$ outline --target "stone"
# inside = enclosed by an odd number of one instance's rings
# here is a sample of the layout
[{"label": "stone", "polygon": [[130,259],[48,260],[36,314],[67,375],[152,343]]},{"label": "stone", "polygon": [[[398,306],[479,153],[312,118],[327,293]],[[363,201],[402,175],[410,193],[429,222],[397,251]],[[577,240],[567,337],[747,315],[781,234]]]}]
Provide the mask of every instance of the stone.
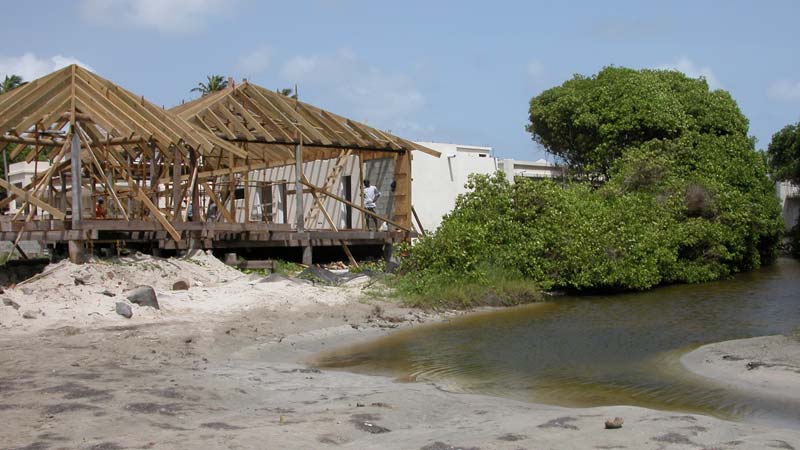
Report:
[{"label": "stone", "polygon": [[133,314],[131,306],[124,302],[116,302],[115,309],[116,313],[126,318],[130,319]]},{"label": "stone", "polygon": [[131,302],[140,306],[152,307],[156,309],[160,309],[155,291],[151,286],[139,286],[127,293],[126,298]]},{"label": "stone", "polygon": [[22,317],[25,319],[36,319],[37,317],[37,313],[33,311],[30,310],[23,312]]},{"label": "stone", "polygon": [[113,297],[117,295],[111,291],[106,289],[107,290],[102,291],[101,294],[109,297]]},{"label": "stone", "polygon": [[191,284],[188,279],[182,278],[180,278],[175,281],[172,286],[172,290],[187,290],[190,288]]},{"label": "stone", "polygon": [[615,417],[614,419],[610,419],[605,421],[605,428],[608,429],[617,429],[622,428],[623,422],[624,424],[624,419],[620,417]]},{"label": "stone", "polygon": [[5,297],[2,301],[4,306],[10,306],[14,308],[15,310],[19,310],[20,309],[20,305],[14,301],[10,299],[6,298]]},{"label": "stone", "polygon": [[86,285],[87,283],[83,278],[79,277],[75,277],[74,280],[74,285],[77,286],[82,285]]}]

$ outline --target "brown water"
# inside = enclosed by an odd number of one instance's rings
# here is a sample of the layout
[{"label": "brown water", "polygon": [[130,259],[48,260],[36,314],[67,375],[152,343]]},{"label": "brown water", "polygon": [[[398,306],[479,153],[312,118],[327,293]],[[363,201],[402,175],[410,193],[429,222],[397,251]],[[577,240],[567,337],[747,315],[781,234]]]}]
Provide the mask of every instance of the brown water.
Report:
[{"label": "brown water", "polygon": [[450,322],[402,331],[368,343],[334,351],[320,357],[319,366],[376,374],[387,374],[420,380],[433,380],[450,390],[495,395],[530,401],[570,406],[630,405],[716,415],[720,417],[800,427],[800,404],[777,400],[770,400],[721,388],[685,370],[679,362],[680,356],[699,345],[727,340],[793,332],[800,324],[800,262],[782,258],[775,265],[722,282],[665,287],[642,293],[607,296],[561,297],[549,302],[460,318]]}]

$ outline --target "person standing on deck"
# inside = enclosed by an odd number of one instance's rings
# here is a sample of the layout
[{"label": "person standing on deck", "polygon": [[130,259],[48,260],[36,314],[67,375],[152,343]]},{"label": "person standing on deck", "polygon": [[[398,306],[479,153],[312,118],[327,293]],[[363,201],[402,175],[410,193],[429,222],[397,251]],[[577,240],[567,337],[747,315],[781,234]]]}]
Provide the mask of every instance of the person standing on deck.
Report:
[{"label": "person standing on deck", "polygon": [[106,211],[103,198],[99,198],[97,201],[95,209],[95,218],[98,219],[105,219],[106,217]]},{"label": "person standing on deck", "polygon": [[[374,214],[376,210],[376,202],[381,195],[376,186],[371,186],[369,180],[364,179],[364,205],[367,210]],[[366,222],[367,230],[371,230],[369,224],[371,219],[375,224],[375,231],[378,231],[379,227],[378,221],[376,217],[368,214],[365,220]]]}]

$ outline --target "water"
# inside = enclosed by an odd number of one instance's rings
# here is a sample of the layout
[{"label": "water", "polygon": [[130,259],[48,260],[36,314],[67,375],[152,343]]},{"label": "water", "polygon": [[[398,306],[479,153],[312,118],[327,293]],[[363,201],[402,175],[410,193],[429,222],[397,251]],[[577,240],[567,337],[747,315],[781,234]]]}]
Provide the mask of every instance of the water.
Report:
[{"label": "water", "polygon": [[792,332],[800,326],[800,262],[783,258],[775,265],[725,281],[695,285],[670,286],[642,293],[607,296],[562,297],[549,302],[465,317],[446,323],[402,331],[375,341],[320,355],[319,366],[376,374],[387,374],[415,380],[434,380],[452,390],[501,396],[530,401],[568,406],[632,405],[800,427],[800,405],[776,399],[766,399],[722,388],[685,370],[679,362],[680,356],[700,345],[727,340]]}]

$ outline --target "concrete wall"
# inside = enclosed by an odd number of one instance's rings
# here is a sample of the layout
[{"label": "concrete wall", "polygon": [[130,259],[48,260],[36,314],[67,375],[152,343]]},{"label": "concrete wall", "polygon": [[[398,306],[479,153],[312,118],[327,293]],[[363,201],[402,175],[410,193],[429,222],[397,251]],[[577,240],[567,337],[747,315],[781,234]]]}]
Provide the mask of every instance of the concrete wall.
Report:
[{"label": "concrete wall", "polygon": [[491,147],[472,147],[428,142],[420,144],[443,153],[440,159],[421,152],[414,152],[412,162],[412,197],[413,205],[422,223],[423,228],[427,231],[435,230],[440,224],[443,216],[453,209],[457,195],[466,192],[465,186],[469,175],[473,173],[490,174],[496,171],[495,159],[491,157]]},{"label": "concrete wall", "polygon": [[800,187],[787,182],[778,182],[776,185],[776,194],[782,208],[782,214],[787,232],[791,229],[798,224],[798,217],[800,217]]}]

